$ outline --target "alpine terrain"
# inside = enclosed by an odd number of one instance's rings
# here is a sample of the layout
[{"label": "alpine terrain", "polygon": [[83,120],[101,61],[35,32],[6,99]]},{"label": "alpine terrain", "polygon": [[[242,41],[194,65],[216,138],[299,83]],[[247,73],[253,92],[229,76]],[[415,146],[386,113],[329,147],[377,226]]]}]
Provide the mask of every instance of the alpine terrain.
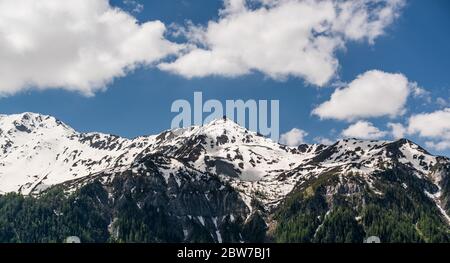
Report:
[{"label": "alpine terrain", "polygon": [[281,145],[246,129],[225,118],[216,120],[206,125],[166,131],[158,135],[130,139],[99,133],[80,133],[53,117],[32,113],[0,116],[0,242],[62,242],[67,236],[79,236],[82,242],[362,242],[369,236],[379,236],[382,242],[450,242],[450,158],[434,156],[418,145],[406,139],[395,141],[371,141],[352,139],[341,140],[332,145],[301,145],[296,148]]}]

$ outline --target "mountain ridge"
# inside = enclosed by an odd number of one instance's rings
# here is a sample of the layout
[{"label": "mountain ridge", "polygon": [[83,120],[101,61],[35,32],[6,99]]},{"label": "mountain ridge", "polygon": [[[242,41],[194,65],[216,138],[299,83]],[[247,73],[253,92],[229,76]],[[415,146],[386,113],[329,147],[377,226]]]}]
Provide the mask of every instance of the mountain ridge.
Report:
[{"label": "mountain ridge", "polygon": [[[418,157],[413,154],[412,158],[408,158],[399,150],[402,146],[409,145],[416,155],[424,156],[429,160],[420,160],[414,163],[414,168],[422,172],[428,168],[427,164],[434,163],[433,158],[448,159],[442,156],[434,156],[418,145],[407,139],[402,139],[395,141],[364,140],[353,138],[342,139],[329,146],[317,144],[303,144],[297,147],[290,147],[279,144],[246,129],[228,119],[217,119],[206,125],[168,130],[156,135],[141,136],[129,139],[114,135],[94,132],[80,133],[54,117],[30,112],[20,114],[8,115],[0,115],[0,144],[3,151],[3,156],[0,160],[0,166],[5,167],[5,156],[9,156],[13,140],[27,140],[15,135],[29,134],[33,137],[31,143],[22,143],[12,149],[23,146],[28,150],[33,146],[32,150],[36,150],[34,155],[40,155],[39,151],[43,148],[41,144],[51,144],[53,140],[57,140],[56,144],[62,144],[58,141],[66,139],[72,141],[76,140],[77,145],[73,146],[85,149],[71,149],[67,146],[63,147],[63,153],[68,151],[73,163],[67,158],[63,159],[68,165],[68,171],[74,178],[67,178],[67,180],[86,176],[122,165],[129,165],[140,155],[157,152],[172,157],[189,160],[198,157],[201,151],[207,152],[204,158],[214,157],[230,161],[240,161],[235,168],[248,177],[243,181],[252,181],[251,175],[252,169],[246,169],[249,163],[244,163],[243,157],[238,148],[249,148],[246,153],[254,156],[246,156],[254,168],[256,162],[256,156],[261,160],[261,156],[250,148],[264,148],[272,150],[277,154],[286,153],[282,158],[290,158],[289,164],[276,165],[274,160],[268,160],[274,168],[263,170],[264,174],[277,170],[288,170],[296,166],[312,165],[315,161],[323,164],[330,161],[350,165],[352,161],[359,162],[358,158],[372,158],[373,156],[365,152],[375,151],[385,146],[388,154],[396,155],[406,162],[413,160]],[[201,160],[196,164],[203,171],[208,170],[208,161]],[[89,171],[73,171],[81,163],[89,163],[85,168]],[[32,154],[25,154],[15,158],[24,157],[33,162]],[[23,188],[15,190],[27,194],[28,189],[23,191]],[[84,159],[82,154],[91,149],[94,153],[86,153]],[[56,162],[60,157],[61,152],[56,152]],[[92,156],[101,154],[105,154],[99,159]],[[309,163],[299,162],[304,160],[311,159]],[[39,165],[46,163],[39,159]],[[2,187],[0,182],[0,191],[5,192]],[[231,134],[231,138],[227,137],[227,132]],[[344,152],[340,152],[341,148],[345,148]],[[207,151],[215,151],[213,155]],[[262,163],[258,159],[258,167]],[[56,136],[50,133],[60,133]],[[220,152],[224,147],[225,153]],[[108,164],[101,164],[104,160]],[[20,149],[22,153],[26,150]],[[31,173],[25,176],[30,177]]]},{"label": "mountain ridge", "polygon": [[[408,218],[397,218],[411,234],[410,226],[428,219],[436,229],[433,233],[440,233],[450,226],[449,210],[450,206],[450,158],[432,155],[423,148],[409,140],[385,141],[350,139],[342,139],[328,146],[318,144],[290,147],[279,144],[246,129],[227,119],[217,119],[207,125],[168,130],[156,135],[128,139],[100,133],[79,133],[51,116],[29,113],[0,117],[0,190],[5,194],[13,192],[39,199],[58,189],[62,189],[66,196],[93,195],[88,203],[97,207],[106,221],[101,228],[113,240],[134,240],[119,233],[128,227],[120,221],[123,216],[142,213],[142,224],[158,238],[140,237],[145,241],[260,242],[265,240],[295,242],[327,241],[333,239],[320,231],[336,213],[366,219],[367,213],[388,207],[396,211],[399,203],[406,207],[420,207],[425,218],[412,208],[408,213]],[[362,233],[371,233],[374,223],[355,221],[349,217],[353,225],[354,239],[360,240]],[[299,220],[306,220],[302,225],[314,226],[314,231],[305,236],[290,236],[292,224]],[[168,220],[175,230],[162,233],[153,228],[154,220]],[[125,201],[137,210],[130,214],[122,207]],[[384,237],[391,240],[405,238],[400,235]],[[309,213],[318,222],[301,216]],[[436,234],[427,234],[430,241]],[[445,234],[439,235],[440,240],[445,240]],[[382,215],[393,212],[387,209]],[[311,210],[307,207],[321,205]],[[420,240],[416,233],[413,240]],[[98,189],[92,192],[85,189]]]}]

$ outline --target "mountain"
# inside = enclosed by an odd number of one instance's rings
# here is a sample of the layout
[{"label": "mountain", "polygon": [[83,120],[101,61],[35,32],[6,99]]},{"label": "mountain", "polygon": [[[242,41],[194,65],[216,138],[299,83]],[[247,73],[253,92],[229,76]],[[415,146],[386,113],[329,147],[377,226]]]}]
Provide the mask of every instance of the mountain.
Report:
[{"label": "mountain", "polygon": [[77,235],[85,242],[361,242],[369,236],[377,235],[385,242],[450,242],[450,159],[431,155],[426,150],[406,139],[391,142],[348,139],[341,140],[332,145],[301,145],[296,148],[281,145],[246,129],[227,119],[218,119],[206,125],[166,131],[158,135],[128,139],[100,133],[79,133],[55,118],[33,113],[0,116],[0,194],[0,242],[61,242],[66,236]]}]

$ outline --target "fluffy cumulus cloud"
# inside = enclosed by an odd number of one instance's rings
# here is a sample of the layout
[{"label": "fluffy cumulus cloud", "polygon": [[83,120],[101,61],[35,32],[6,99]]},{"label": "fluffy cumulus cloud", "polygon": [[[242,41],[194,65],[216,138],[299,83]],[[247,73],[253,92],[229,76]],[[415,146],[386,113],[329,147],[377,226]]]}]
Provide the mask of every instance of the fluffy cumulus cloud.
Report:
[{"label": "fluffy cumulus cloud", "polygon": [[366,139],[379,139],[387,135],[388,133],[380,130],[371,123],[366,121],[360,121],[356,123],[351,125],[346,129],[342,131],[342,136],[349,138]]},{"label": "fluffy cumulus cloud", "polygon": [[0,96],[10,95],[31,88],[43,89],[54,88],[61,88],[80,92],[87,95],[91,95],[96,91],[103,88],[115,78],[123,76],[138,65],[152,65],[168,55],[177,53],[181,47],[164,39],[165,25],[158,21],[154,21],[138,24],[135,18],[129,14],[119,9],[111,7],[108,0],[38,0],[0,0]]},{"label": "fluffy cumulus cloud", "polygon": [[231,77],[243,75],[256,71],[260,72],[274,79],[284,79],[291,76],[303,79],[308,83],[322,87],[334,77],[339,64],[335,54],[337,50],[344,47],[347,41],[366,41],[371,43],[379,36],[383,34],[386,27],[395,19],[405,0],[354,0],[350,1],[334,0],[225,0],[224,9],[220,11],[218,21],[211,21],[205,26],[190,25],[187,29],[182,30],[192,45],[184,54],[173,61],[159,64],[159,68],[168,71],[190,78],[217,75]]},{"label": "fluffy cumulus cloud", "polygon": [[376,70],[371,70],[359,76],[345,87],[337,90],[333,93],[330,99],[313,110],[313,113],[323,119],[352,120],[363,118],[387,116],[397,116],[402,114],[409,95],[418,87],[415,83],[410,83],[404,75],[388,73]]},{"label": "fluffy cumulus cloud", "polygon": [[398,139],[404,138],[406,133],[407,133],[407,129],[402,125],[404,124],[398,123],[388,123],[388,126],[391,130],[391,134],[393,138]]},{"label": "fluffy cumulus cloud", "polygon": [[280,136],[280,143],[288,146],[295,147],[303,143],[304,143],[304,136],[305,138],[308,134],[308,133],[300,129],[295,128]]},{"label": "fluffy cumulus cloud", "polygon": [[408,134],[417,134],[422,137],[428,140],[426,143],[428,147],[438,150],[445,150],[450,149],[450,108],[445,109],[429,113],[425,113],[419,114],[414,115],[409,118],[407,129]]}]

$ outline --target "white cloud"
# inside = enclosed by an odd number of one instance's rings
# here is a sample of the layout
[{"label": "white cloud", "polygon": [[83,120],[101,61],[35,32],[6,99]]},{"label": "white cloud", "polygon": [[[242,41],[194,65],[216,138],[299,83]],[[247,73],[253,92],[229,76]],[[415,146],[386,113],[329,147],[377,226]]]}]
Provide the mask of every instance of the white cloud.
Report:
[{"label": "white cloud", "polygon": [[334,141],[328,138],[320,137],[315,137],[314,140],[317,143],[324,145],[331,145],[335,142]]},{"label": "white cloud", "polygon": [[338,2],[339,15],[333,26],[333,29],[339,32],[343,32],[348,39],[355,40],[367,39],[370,43],[374,42],[375,38],[383,34],[385,27],[392,23],[399,13],[399,9],[404,6],[405,2],[404,0],[357,0],[353,1],[344,1]]},{"label": "white cloud", "polygon": [[130,8],[131,12],[136,13],[141,13],[144,9],[144,5],[140,3],[136,0],[123,0],[123,4],[126,6]]},{"label": "white cloud", "polygon": [[429,141],[426,142],[426,146],[439,151],[450,149],[450,107],[445,109],[441,110],[430,113],[424,113],[411,116],[409,120],[408,127],[408,134],[417,134],[421,137],[428,139]]},{"label": "white cloud", "polygon": [[404,138],[407,131],[407,129],[402,125],[404,124],[398,123],[388,123],[388,127],[391,129],[391,133],[392,135],[395,139],[399,139]]},{"label": "white cloud", "polygon": [[305,138],[308,134],[308,133],[302,130],[295,128],[288,132],[281,135],[280,139],[280,143],[288,146],[295,147],[303,143],[304,143],[304,136]]},{"label": "white cloud", "polygon": [[405,135],[416,135],[427,140],[425,143],[427,147],[440,151],[450,149],[450,108],[444,109],[429,113],[424,113],[412,115],[408,120],[406,125],[399,123],[389,123],[388,125],[391,129],[391,133],[395,139],[401,138]]},{"label": "white cloud", "polygon": [[242,12],[246,11],[246,0],[224,0],[224,7],[221,11],[220,9],[220,15],[224,16]]},{"label": "white cloud", "polygon": [[445,140],[436,142],[432,141],[427,141],[425,144],[427,147],[438,151],[444,151],[450,149],[450,139]]},{"label": "white cloud", "polygon": [[379,139],[387,135],[387,132],[379,130],[379,129],[375,127],[372,123],[365,121],[360,121],[350,126],[346,129],[342,131],[342,136],[349,138],[366,139]]},{"label": "white cloud", "polygon": [[224,0],[224,9],[220,11],[220,18],[216,21],[210,21],[206,27],[190,25],[186,33],[187,37],[194,47],[172,62],[159,64],[160,69],[176,73],[188,78],[216,75],[232,77],[248,74],[254,71],[259,71],[274,79],[284,79],[291,76],[301,78],[307,82],[322,87],[334,77],[339,64],[335,54],[337,50],[343,48],[346,41],[367,41],[372,43],[396,17],[405,0],[356,0],[352,1],[330,0]]},{"label": "white cloud", "polygon": [[317,115],[323,119],[353,120],[361,118],[388,116],[394,117],[403,114],[406,102],[413,86],[409,83],[407,78],[401,74],[393,74],[375,70],[370,70],[359,76],[344,88],[338,89],[333,93],[329,101],[323,103],[313,110],[313,114]]},{"label": "white cloud", "polygon": [[390,135],[396,139],[404,138],[408,135],[410,136],[417,135],[425,140],[425,145],[430,148],[440,151],[450,149],[450,107],[445,109],[436,111],[429,113],[416,114],[409,117],[405,124],[399,123],[388,123],[387,125],[390,129]]},{"label": "white cloud", "polygon": [[411,135],[416,133],[423,137],[437,138],[448,137],[450,140],[450,108],[445,108],[447,109],[437,111],[430,113],[424,113],[411,116],[409,120],[408,131]]},{"label": "white cloud", "polygon": [[14,0],[0,0],[0,96],[11,95],[24,90],[32,88],[40,89],[59,88],[80,92],[87,95],[91,95],[96,91],[102,89],[115,78],[123,76],[140,65],[150,65],[155,63],[170,54],[176,54],[181,47],[164,39],[165,28],[164,24],[158,21],[154,21],[138,24],[135,18],[122,10],[110,6],[108,0]]},{"label": "white cloud", "polygon": [[419,86],[416,82],[411,82],[410,85],[411,90],[414,97],[424,97],[428,98],[430,96],[430,92],[429,92],[423,88]]}]

